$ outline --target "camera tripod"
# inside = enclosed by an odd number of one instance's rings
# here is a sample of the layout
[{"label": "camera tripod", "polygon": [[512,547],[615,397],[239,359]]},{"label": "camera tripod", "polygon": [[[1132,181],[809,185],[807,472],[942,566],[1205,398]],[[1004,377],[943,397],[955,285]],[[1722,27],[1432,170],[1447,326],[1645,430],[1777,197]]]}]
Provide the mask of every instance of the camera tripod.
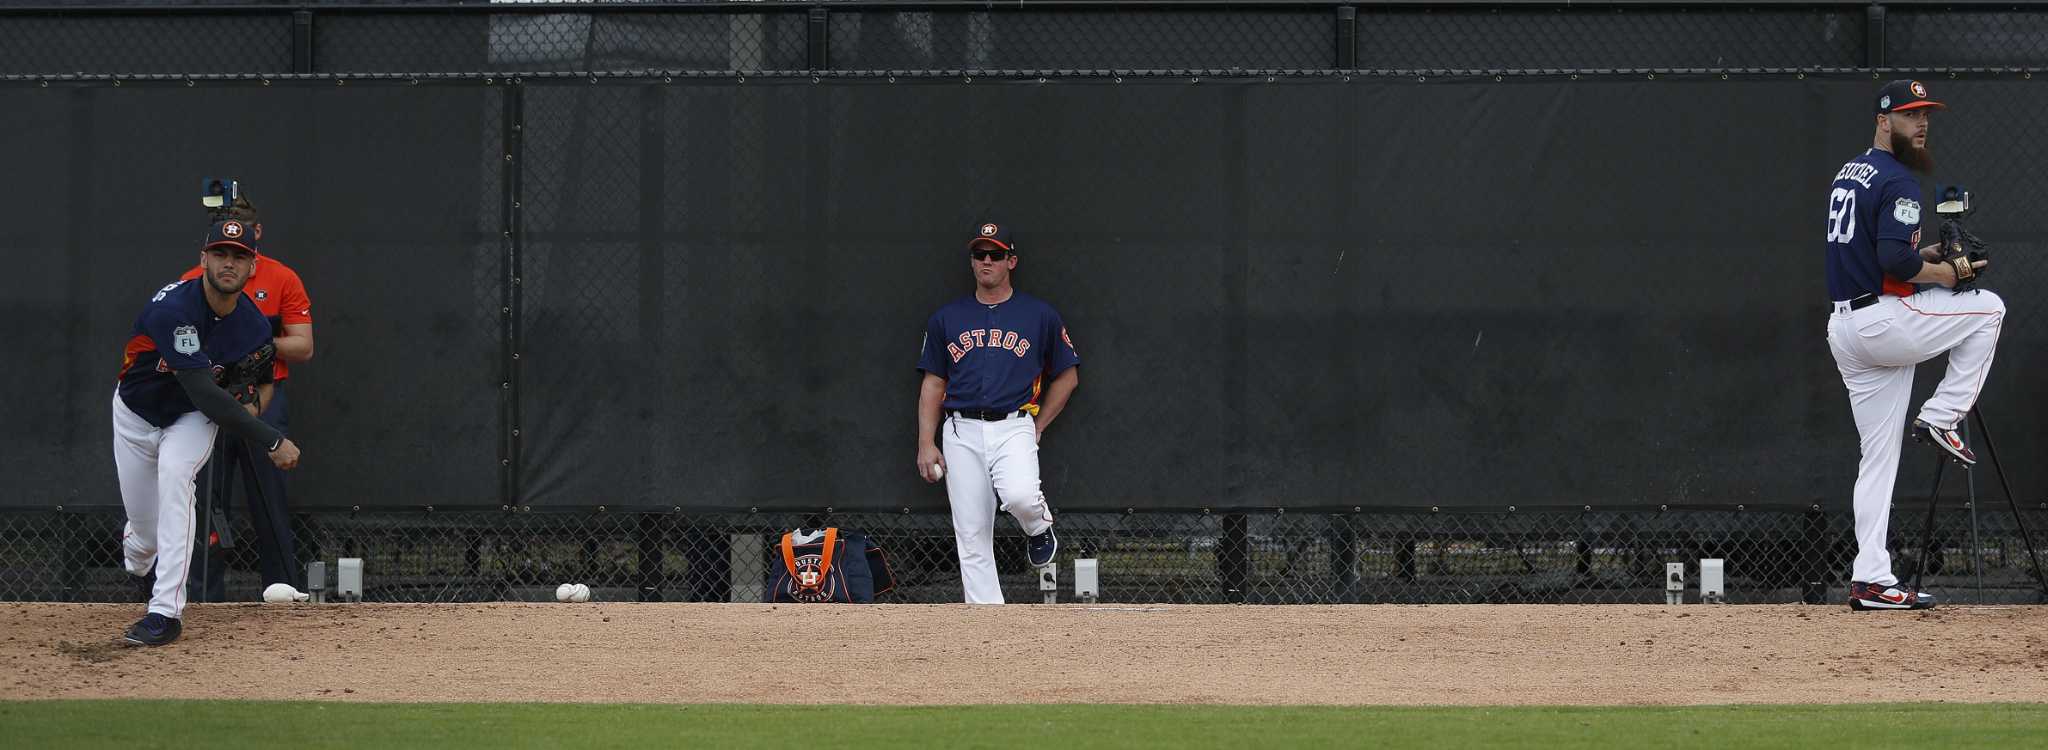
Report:
[{"label": "camera tripod", "polygon": [[[2034,582],[2048,595],[2048,571],[2044,571],[2023,514],[1997,455],[1993,441],[1980,410],[1974,408],[1970,413],[1983,444],[1983,459],[1993,467],[2023,540],[2028,554],[2027,562],[2033,566],[2030,574]],[[1912,590],[1920,590],[1923,575],[1936,551],[1936,542],[1934,534],[1938,496],[1945,467],[1953,459],[1937,448],[1937,463],[1933,486],[1928,497],[1928,511],[1922,540],[1923,546],[1920,556],[1916,560],[1910,586]]]}]

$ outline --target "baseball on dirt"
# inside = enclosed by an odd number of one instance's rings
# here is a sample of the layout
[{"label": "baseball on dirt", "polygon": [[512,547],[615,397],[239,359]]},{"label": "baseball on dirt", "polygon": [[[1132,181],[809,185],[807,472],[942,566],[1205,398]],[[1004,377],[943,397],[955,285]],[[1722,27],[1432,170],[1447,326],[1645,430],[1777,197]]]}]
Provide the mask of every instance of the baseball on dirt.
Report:
[{"label": "baseball on dirt", "polygon": [[576,603],[589,602],[591,595],[591,591],[587,585],[578,583],[574,584],[564,583],[557,587],[556,595],[558,602]]}]

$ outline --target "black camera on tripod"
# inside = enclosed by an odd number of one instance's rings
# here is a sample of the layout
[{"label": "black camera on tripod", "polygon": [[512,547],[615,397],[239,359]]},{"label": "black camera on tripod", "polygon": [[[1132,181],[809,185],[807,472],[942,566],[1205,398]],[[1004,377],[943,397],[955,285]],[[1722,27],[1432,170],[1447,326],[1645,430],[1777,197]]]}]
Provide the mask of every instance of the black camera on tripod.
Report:
[{"label": "black camera on tripod", "polygon": [[210,222],[233,218],[254,224],[257,220],[255,210],[247,194],[241,190],[238,180],[231,178],[207,177],[202,179],[202,205],[206,208]]},{"label": "black camera on tripod", "polygon": [[[1966,229],[1963,220],[1973,212],[1970,192],[1959,184],[1939,187],[1935,212],[1943,218],[1938,233],[1942,256],[1944,260],[1961,256],[1971,263],[1988,260],[1987,244]],[[1955,284],[1954,291],[1959,293],[1970,290],[1981,276]]]},{"label": "black camera on tripod", "polygon": [[212,213],[217,213],[234,207],[240,197],[238,181],[231,178],[209,178],[202,178],[202,205]]}]

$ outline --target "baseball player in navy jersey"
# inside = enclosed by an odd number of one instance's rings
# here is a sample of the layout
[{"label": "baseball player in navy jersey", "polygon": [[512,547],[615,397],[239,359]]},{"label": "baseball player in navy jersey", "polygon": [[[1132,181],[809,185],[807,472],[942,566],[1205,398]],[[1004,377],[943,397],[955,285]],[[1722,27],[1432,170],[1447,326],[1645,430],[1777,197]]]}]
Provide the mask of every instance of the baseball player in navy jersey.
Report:
[{"label": "baseball player in navy jersey", "polygon": [[970,265],[976,284],[974,293],[944,305],[928,321],[918,368],[923,373],[918,404],[917,472],[928,482],[946,481],[966,603],[1003,604],[994,556],[995,511],[1011,513],[1027,535],[1027,556],[1034,567],[1052,563],[1059,549],[1051,513],[1041,487],[1038,445],[1041,436],[1063,409],[1078,383],[1078,357],[1059,314],[1047,302],[1014,290],[1010,278],[1018,263],[1017,247],[1008,226],[984,222],[969,243]]},{"label": "baseball player in navy jersey", "polygon": [[1826,234],[1826,280],[1833,303],[1826,336],[1849,395],[1860,438],[1861,458],[1853,496],[1854,529],[1859,549],[1852,569],[1849,606],[1855,610],[1923,609],[1935,606],[1933,595],[1899,587],[1886,546],[1890,510],[1916,364],[1947,352],[1947,374],[1909,427],[1967,466],[1976,460],[1957,429],[1974,404],[1992,363],[2005,308],[2001,298],[1988,291],[1951,292],[1989,263],[1961,257],[1944,261],[1938,245],[1921,248],[1921,189],[1915,174],[1927,174],[1934,165],[1927,144],[1931,112],[1945,109],[1919,80],[1889,82],[1877,95],[1873,147],[1841,167],[1830,188]]},{"label": "baseball player in navy jersey", "polygon": [[263,449],[278,468],[292,469],[299,460],[299,448],[225,390],[217,379],[234,370],[269,372],[270,362],[249,363],[271,344],[271,327],[255,303],[240,292],[253,271],[257,252],[252,229],[239,220],[214,221],[200,253],[203,277],[165,285],[146,303],[127,342],[112,406],[113,450],[127,522],[122,543],[125,567],[132,576],[156,575],[146,615],[126,632],[125,640],[138,645],[161,646],[179,638],[194,534],[195,475],[211,453],[217,429],[221,427]]}]

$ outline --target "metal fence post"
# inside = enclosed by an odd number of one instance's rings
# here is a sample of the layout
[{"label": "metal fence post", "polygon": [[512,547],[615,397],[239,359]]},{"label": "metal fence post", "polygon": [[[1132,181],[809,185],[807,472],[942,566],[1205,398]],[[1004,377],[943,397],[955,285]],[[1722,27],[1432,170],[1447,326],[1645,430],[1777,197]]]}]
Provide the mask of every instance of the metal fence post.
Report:
[{"label": "metal fence post", "polygon": [[501,392],[500,396],[501,432],[501,502],[507,509],[514,508],[521,502],[518,473],[520,448],[518,378],[521,265],[522,225],[521,216],[523,153],[523,90],[508,78],[503,90],[502,159],[502,233],[505,264],[501,290]]},{"label": "metal fence post", "polygon": [[1361,578],[1359,561],[1360,555],[1360,536],[1356,525],[1357,515],[1333,515],[1330,520],[1332,527],[1329,542],[1333,547],[1330,562],[1332,577],[1337,583],[1337,589],[1332,597],[1322,603],[1357,603]]},{"label": "metal fence post", "polygon": [[1592,580],[1593,560],[1593,551],[1596,535],[1591,527],[1590,506],[1587,511],[1581,512],[1575,525],[1577,534],[1574,544],[1573,586],[1586,586]]},{"label": "metal fence post", "polygon": [[1807,604],[1824,604],[1829,576],[1830,559],[1826,517],[1819,505],[1814,505],[1804,516],[1804,548],[1807,552],[1808,565],[1802,588],[1802,601]]},{"label": "metal fence post", "polygon": [[658,513],[644,513],[638,515],[638,521],[633,536],[637,553],[636,590],[636,600],[642,602],[663,602],[665,553],[669,540],[669,516]]},{"label": "metal fence post", "polygon": [[314,49],[313,26],[313,15],[311,11],[302,9],[292,12],[292,29],[291,48],[293,73],[308,74],[313,72]]},{"label": "metal fence post", "polygon": [[1336,9],[1336,68],[1342,70],[1350,70],[1357,68],[1357,27],[1356,8],[1352,6],[1343,6]]},{"label": "metal fence post", "polygon": [[807,68],[814,71],[830,69],[829,60],[829,39],[828,10],[824,8],[811,8],[808,13],[807,34]]},{"label": "metal fence post", "polygon": [[1873,3],[1866,8],[1867,31],[1866,36],[1866,66],[1870,68],[1879,68],[1884,67],[1885,34],[1884,33],[1886,10],[1882,4]]},{"label": "metal fence post", "polygon": [[1223,588],[1223,601],[1230,603],[1244,603],[1250,568],[1250,549],[1248,515],[1241,513],[1232,513],[1222,517],[1222,533],[1217,548],[1216,564]]}]

